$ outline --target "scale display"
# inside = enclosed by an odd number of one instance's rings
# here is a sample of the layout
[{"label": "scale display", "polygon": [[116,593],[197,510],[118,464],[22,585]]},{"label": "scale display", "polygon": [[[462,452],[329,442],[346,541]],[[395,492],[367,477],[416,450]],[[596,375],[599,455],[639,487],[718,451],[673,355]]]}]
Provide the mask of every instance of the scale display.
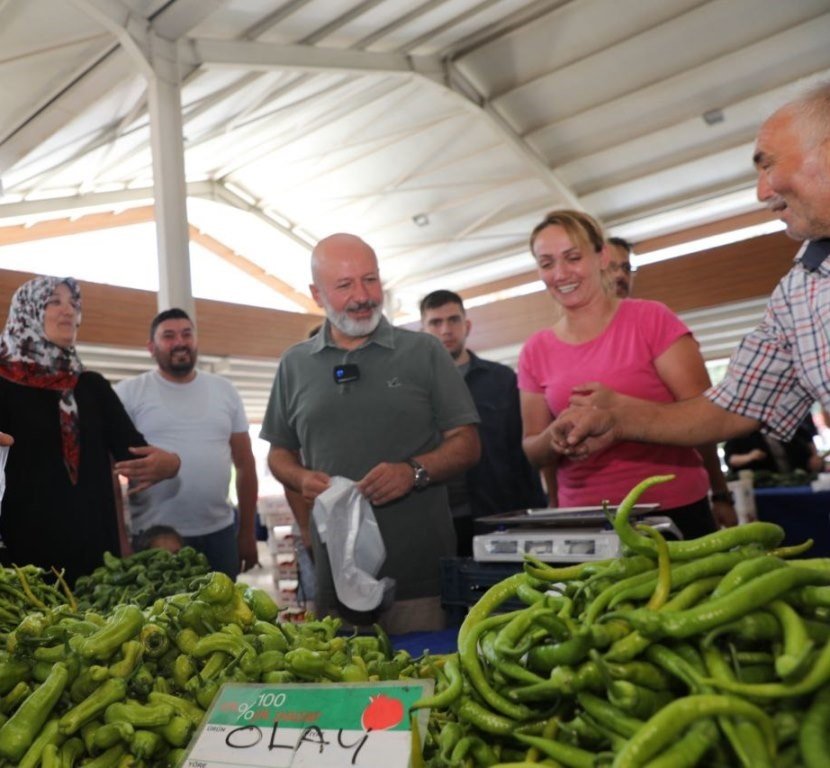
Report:
[{"label": "scale display", "polygon": [[[543,561],[555,563],[578,563],[591,560],[601,560],[617,557],[622,554],[622,545],[616,533],[611,528],[587,527],[567,527],[549,524],[544,527],[531,528],[526,526],[520,526],[473,537],[473,559],[482,562],[519,562],[527,555],[532,555]],[[659,530],[666,538],[679,539],[683,537],[670,518],[655,516],[640,519]]]},{"label": "scale display", "polygon": [[613,531],[574,529],[555,529],[551,528],[540,530],[523,528],[496,532],[473,537],[473,558],[478,561],[521,561],[525,555],[532,555],[544,561],[569,563],[597,559],[606,559],[615,557],[621,554],[621,542]]}]

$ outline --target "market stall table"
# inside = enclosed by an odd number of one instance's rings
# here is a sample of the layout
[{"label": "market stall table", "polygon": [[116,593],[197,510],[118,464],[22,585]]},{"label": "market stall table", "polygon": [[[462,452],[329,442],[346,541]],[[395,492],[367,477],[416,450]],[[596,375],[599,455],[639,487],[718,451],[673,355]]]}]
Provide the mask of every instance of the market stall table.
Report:
[{"label": "market stall table", "polygon": [[801,543],[811,537],[814,541],[814,545],[805,556],[810,557],[830,557],[830,491],[813,491],[810,486],[794,486],[756,489],[754,495],[757,514],[759,520],[777,523],[783,527],[786,533],[784,545],[793,545]]}]

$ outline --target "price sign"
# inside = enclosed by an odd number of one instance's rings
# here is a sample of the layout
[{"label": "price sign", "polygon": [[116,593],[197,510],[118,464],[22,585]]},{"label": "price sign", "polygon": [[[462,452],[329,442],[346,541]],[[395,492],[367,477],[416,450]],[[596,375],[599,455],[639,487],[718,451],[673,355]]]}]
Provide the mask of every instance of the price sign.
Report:
[{"label": "price sign", "polygon": [[[420,698],[432,692],[434,680],[342,684],[225,684],[207,714],[184,763],[185,768],[215,768],[231,766],[235,768],[384,768],[409,765],[412,736],[408,709]],[[428,712],[420,709],[417,713],[420,735],[426,732]]]}]

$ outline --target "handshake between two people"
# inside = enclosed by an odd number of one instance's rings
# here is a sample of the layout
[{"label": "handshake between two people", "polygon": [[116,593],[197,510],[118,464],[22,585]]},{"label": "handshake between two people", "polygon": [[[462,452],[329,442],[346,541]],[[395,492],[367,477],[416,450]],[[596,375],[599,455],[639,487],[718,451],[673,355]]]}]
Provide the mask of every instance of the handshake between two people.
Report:
[{"label": "handshake between two people", "polygon": [[620,438],[615,431],[616,424],[615,410],[626,405],[634,405],[642,401],[621,394],[597,382],[589,382],[573,387],[568,407],[558,415],[548,428],[552,448],[557,452],[573,460],[580,460],[609,447]]}]

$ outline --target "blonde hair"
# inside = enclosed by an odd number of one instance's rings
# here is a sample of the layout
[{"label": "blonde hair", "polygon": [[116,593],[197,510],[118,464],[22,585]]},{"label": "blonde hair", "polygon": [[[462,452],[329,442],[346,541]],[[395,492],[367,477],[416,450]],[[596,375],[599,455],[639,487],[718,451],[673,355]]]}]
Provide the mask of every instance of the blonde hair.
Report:
[{"label": "blonde hair", "polygon": [[540,232],[549,226],[558,226],[565,230],[573,242],[590,247],[597,253],[601,252],[606,242],[601,227],[598,222],[589,215],[581,211],[564,209],[549,212],[540,223],[535,226],[530,235],[529,244],[531,252],[533,252],[534,243]]}]

